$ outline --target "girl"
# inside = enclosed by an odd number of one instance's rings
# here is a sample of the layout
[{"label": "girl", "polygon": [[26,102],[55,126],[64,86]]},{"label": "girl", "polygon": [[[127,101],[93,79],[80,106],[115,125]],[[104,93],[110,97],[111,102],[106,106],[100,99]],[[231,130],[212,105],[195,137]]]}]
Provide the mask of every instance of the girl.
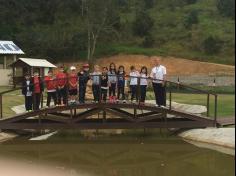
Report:
[{"label": "girl", "polygon": [[45,82],[47,90],[47,107],[50,107],[51,101],[51,99],[53,99],[55,107],[57,104],[57,100],[56,89],[57,87],[56,82],[53,76],[53,73],[50,69],[48,72],[48,76],[45,77]]},{"label": "girl", "polygon": [[106,102],[107,98],[108,88],[109,90],[108,83],[108,69],[107,67],[103,67],[103,70],[101,80],[101,97],[104,102]]},{"label": "girl", "polygon": [[140,102],[142,104],[144,104],[146,99],[146,91],[148,83],[147,77],[148,79],[148,74],[147,67],[143,66],[141,69],[140,76],[141,77],[140,82],[140,95],[141,93]]},{"label": "girl", "polygon": [[94,99],[95,104],[96,103],[100,101],[100,75],[101,77],[100,67],[97,65],[94,66],[94,71],[91,75],[92,83],[92,87]]},{"label": "girl", "polygon": [[73,66],[70,68],[71,72],[69,76],[69,90],[70,100],[71,104],[75,104],[76,102],[76,97],[78,93],[77,86],[78,81],[78,77],[76,71],[76,67]]},{"label": "girl", "polygon": [[138,78],[140,75],[139,73],[134,66],[131,66],[130,79],[130,83],[131,97],[131,101],[132,103],[135,97],[137,102],[138,101],[137,92],[138,88],[137,90],[138,84]]},{"label": "girl", "polygon": [[116,99],[116,93],[117,81],[117,77],[116,72],[117,74],[116,67],[116,66],[113,62],[112,64],[111,62],[110,67],[108,74],[108,78],[109,90],[109,98],[110,102],[114,102]]},{"label": "girl", "polygon": [[117,74],[118,78],[118,95],[117,97],[119,101],[120,99],[120,96],[122,96],[121,98],[123,101],[124,104],[125,102],[125,76],[126,74],[124,70],[125,70],[124,66],[120,66]]},{"label": "girl", "polygon": [[26,74],[25,76],[25,80],[23,81],[22,88],[22,93],[25,97],[25,108],[27,112],[31,112],[32,111],[33,97],[33,92],[34,86],[29,74]]}]

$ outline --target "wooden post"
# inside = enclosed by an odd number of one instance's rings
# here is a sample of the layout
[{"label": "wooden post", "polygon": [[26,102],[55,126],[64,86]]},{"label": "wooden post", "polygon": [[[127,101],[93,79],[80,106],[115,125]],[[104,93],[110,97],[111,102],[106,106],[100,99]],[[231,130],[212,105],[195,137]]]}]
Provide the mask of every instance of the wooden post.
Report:
[{"label": "wooden post", "polygon": [[218,97],[219,96],[215,95],[215,111],[214,118],[215,128],[217,125],[217,119],[218,105]]},{"label": "wooden post", "polygon": [[1,120],[3,117],[3,113],[2,100],[2,94],[0,94],[0,116]]},{"label": "wooden post", "polygon": [[208,94],[207,97],[207,117],[209,117],[210,113],[210,94]]},{"label": "wooden post", "polygon": [[4,56],[4,62],[3,69],[7,69],[7,56]]}]

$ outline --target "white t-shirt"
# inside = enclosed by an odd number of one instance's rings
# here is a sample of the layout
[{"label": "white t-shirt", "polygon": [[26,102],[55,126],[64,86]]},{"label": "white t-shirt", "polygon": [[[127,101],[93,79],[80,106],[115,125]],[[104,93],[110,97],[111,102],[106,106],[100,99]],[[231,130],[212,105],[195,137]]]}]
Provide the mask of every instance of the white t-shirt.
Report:
[{"label": "white t-shirt", "polygon": [[[131,79],[130,77],[130,85],[138,85],[138,78],[136,78],[140,76],[139,72],[135,71],[137,72],[131,72],[130,75]],[[132,79],[132,77],[133,77],[133,78]]]},{"label": "white t-shirt", "polygon": [[162,83],[161,79],[162,80],[163,80],[165,75],[167,74],[167,71],[165,66],[161,65],[156,67],[155,67],[152,69],[151,76],[152,74],[154,79],[159,79],[157,80],[152,81],[155,83]]},{"label": "white t-shirt", "polygon": [[[140,85],[148,85],[148,80],[146,78],[147,78],[149,77],[145,74],[141,73],[140,75],[141,79],[140,81]],[[143,78],[143,79],[142,80],[142,78]],[[144,79],[144,78],[145,78],[145,79]]]}]

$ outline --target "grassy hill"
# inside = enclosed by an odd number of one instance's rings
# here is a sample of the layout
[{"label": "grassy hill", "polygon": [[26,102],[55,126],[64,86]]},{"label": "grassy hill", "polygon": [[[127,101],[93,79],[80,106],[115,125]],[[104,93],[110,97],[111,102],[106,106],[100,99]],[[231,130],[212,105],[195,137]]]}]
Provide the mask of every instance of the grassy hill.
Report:
[{"label": "grassy hill", "polygon": [[[119,54],[132,54],[170,56],[202,61],[235,65],[235,13],[235,0],[100,0],[99,2],[95,0],[72,0],[68,1],[52,0],[38,0],[34,1],[28,0],[7,0],[9,1],[0,0],[0,40],[13,40],[31,57],[40,57],[47,58],[55,62],[70,59],[74,61],[78,61],[87,58],[88,38],[88,27],[95,32],[100,31],[97,40],[94,58]],[[91,10],[86,12],[87,5]],[[105,19],[104,25],[101,27],[103,23],[103,19]]]}]

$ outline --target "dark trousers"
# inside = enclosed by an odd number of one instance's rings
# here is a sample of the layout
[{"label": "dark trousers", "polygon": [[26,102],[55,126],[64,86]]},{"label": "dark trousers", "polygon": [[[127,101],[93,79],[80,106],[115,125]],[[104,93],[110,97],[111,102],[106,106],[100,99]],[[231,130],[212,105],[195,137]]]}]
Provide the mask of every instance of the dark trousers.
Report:
[{"label": "dark trousers", "polygon": [[100,86],[98,85],[92,85],[93,95],[94,97],[94,101],[100,101]]},{"label": "dark trousers", "polygon": [[156,104],[160,106],[166,106],[166,90],[165,86],[162,85],[164,84],[158,83],[153,83],[153,86],[156,99]]},{"label": "dark trousers", "polygon": [[79,85],[79,102],[81,103],[85,103],[86,90],[87,86],[88,85]]},{"label": "dark trousers", "polygon": [[109,96],[116,96],[116,86],[117,84],[116,83],[112,83],[110,87],[109,88]]},{"label": "dark trousers", "polygon": [[61,101],[63,98],[63,104],[66,105],[67,103],[67,90],[65,86],[64,88],[60,89],[58,89],[58,105],[61,105],[62,104]]},{"label": "dark trousers", "polygon": [[123,85],[118,85],[118,98],[119,100],[121,95],[122,100],[125,100],[125,86]]},{"label": "dark trousers", "polygon": [[41,93],[35,93],[33,96],[33,109],[35,110],[39,110],[40,108],[41,97]]},{"label": "dark trousers", "polygon": [[47,95],[47,105],[49,108],[51,101],[52,98],[54,102],[54,105],[58,104],[57,103],[57,93],[55,92],[48,92]]},{"label": "dark trousers", "polygon": [[25,96],[25,107],[26,111],[28,111],[32,110],[33,102],[33,97],[31,96]]},{"label": "dark trousers", "polygon": [[106,102],[107,98],[108,90],[106,89],[101,89],[101,97],[104,102]]},{"label": "dark trousers", "polygon": [[138,89],[136,88],[139,86],[135,85],[130,85],[131,95],[131,100],[132,102],[135,98],[137,102],[138,101],[137,92]]},{"label": "dark trousers", "polygon": [[140,88],[140,102],[144,103],[146,99],[147,85],[141,85]]}]

